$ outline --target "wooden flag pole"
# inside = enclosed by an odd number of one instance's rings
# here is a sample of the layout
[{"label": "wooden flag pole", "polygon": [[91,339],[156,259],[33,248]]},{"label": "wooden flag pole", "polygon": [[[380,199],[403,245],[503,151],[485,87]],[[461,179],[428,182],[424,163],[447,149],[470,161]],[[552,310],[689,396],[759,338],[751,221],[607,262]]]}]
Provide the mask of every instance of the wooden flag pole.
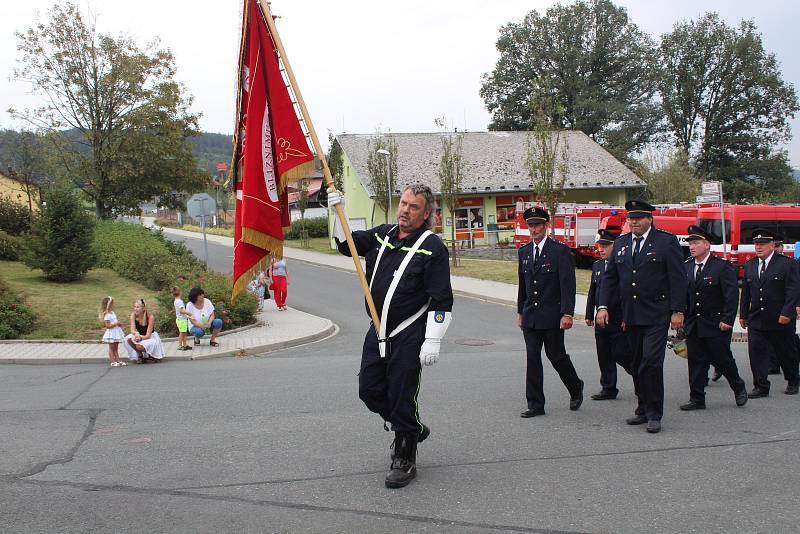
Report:
[{"label": "wooden flag pole", "polygon": [[[266,24],[267,24],[292,88],[316,152],[322,166],[324,177],[328,187],[335,189],[335,185],[323,151],[311,120],[281,41],[269,7],[269,3],[265,0],[258,0],[262,10]],[[335,210],[344,231],[346,239],[367,303],[376,333],[380,331],[380,321],[359,257],[342,204],[336,204]]]}]

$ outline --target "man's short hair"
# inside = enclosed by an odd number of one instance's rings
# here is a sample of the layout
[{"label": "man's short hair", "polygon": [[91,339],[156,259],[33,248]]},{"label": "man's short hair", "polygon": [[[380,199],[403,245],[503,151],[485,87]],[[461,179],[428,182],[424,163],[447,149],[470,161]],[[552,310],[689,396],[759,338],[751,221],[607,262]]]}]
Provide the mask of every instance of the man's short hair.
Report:
[{"label": "man's short hair", "polygon": [[421,195],[425,198],[426,204],[424,209],[430,209],[430,214],[425,220],[424,225],[426,229],[432,229],[434,225],[436,207],[435,204],[435,199],[432,191],[428,185],[418,183],[408,185],[404,188],[403,193],[410,190],[415,195]]}]

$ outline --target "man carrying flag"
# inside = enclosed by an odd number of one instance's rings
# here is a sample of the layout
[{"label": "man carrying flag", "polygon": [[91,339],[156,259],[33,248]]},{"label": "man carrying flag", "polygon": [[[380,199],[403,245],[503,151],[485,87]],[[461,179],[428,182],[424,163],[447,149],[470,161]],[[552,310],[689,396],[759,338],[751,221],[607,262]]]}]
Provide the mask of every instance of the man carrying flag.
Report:
[{"label": "man carrying flag", "polygon": [[[376,330],[374,323],[369,329],[364,342],[359,375],[359,396],[369,409],[390,423],[395,435],[393,446],[391,468],[385,479],[387,488],[404,488],[416,475],[416,446],[430,435],[430,428],[420,422],[418,403],[422,366],[438,362],[441,341],[450,323],[453,302],[447,248],[431,230],[435,210],[434,197],[429,187],[416,184],[406,187],[400,199],[397,215],[398,225],[384,224],[366,231],[352,231],[358,255],[365,257],[371,292],[380,315],[380,327]],[[340,253],[351,256],[345,243],[346,235],[337,219],[334,226],[334,233]],[[328,198],[329,208],[343,203],[343,195],[331,189]]]}]

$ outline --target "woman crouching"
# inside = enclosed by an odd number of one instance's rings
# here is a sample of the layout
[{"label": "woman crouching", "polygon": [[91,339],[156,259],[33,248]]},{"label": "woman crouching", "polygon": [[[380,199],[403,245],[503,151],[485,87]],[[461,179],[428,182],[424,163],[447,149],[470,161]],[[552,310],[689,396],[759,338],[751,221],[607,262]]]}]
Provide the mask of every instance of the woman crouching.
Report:
[{"label": "woman crouching", "polygon": [[154,331],[154,325],[155,319],[154,315],[147,310],[145,303],[143,299],[139,299],[134,302],[133,311],[130,316],[130,333],[126,336],[124,345],[128,355],[129,359],[138,363],[154,362],[163,358],[165,353],[158,333]]}]

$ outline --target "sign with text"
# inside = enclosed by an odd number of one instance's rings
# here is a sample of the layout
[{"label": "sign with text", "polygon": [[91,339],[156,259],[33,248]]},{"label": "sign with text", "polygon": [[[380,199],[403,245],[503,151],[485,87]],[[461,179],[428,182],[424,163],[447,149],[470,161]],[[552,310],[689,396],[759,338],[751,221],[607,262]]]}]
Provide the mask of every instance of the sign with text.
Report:
[{"label": "sign with text", "polygon": [[719,196],[721,188],[720,187],[720,182],[716,181],[706,181],[701,184],[701,189],[702,195],[707,196],[714,195]]}]

